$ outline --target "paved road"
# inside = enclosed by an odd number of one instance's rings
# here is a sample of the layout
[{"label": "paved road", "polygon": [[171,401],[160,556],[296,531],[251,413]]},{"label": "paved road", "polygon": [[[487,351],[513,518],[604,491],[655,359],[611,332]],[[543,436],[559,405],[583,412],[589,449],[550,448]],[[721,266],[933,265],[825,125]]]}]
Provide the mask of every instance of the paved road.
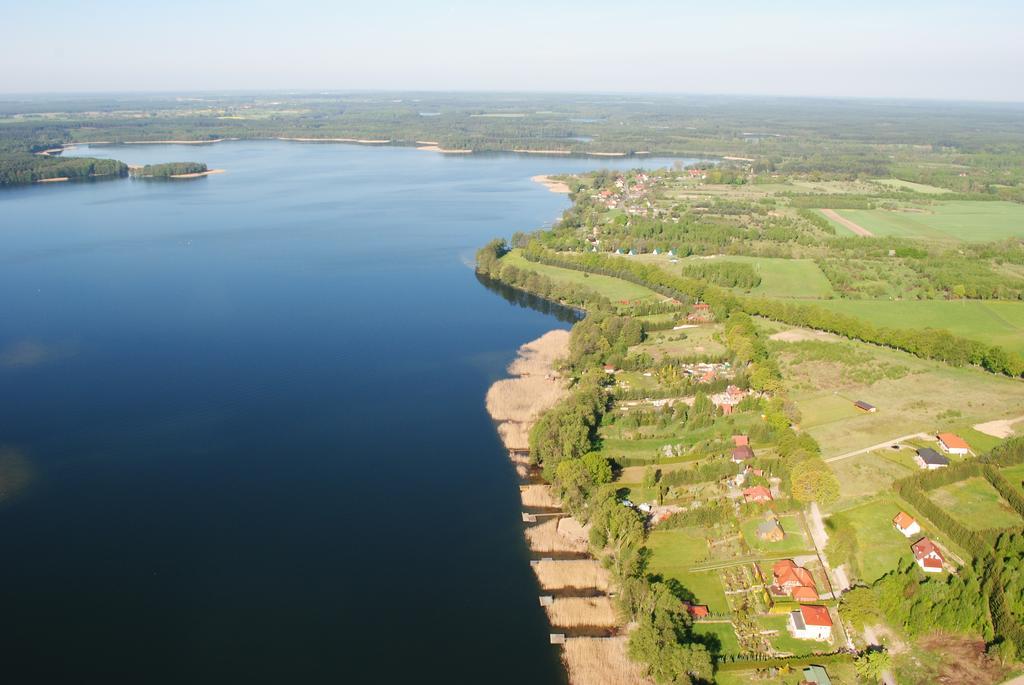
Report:
[{"label": "paved road", "polygon": [[932,437],[929,433],[915,433],[894,438],[887,441],[829,458],[824,460],[826,463],[840,460],[881,449],[886,448],[893,444],[917,438],[928,439]]}]

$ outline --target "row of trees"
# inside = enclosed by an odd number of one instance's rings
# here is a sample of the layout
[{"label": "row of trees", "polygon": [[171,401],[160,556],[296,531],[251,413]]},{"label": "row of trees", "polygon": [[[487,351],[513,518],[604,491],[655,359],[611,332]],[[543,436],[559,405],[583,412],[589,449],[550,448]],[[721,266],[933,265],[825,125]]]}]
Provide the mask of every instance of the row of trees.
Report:
[{"label": "row of trees", "polygon": [[0,154],[0,186],[31,183],[45,179],[62,178],[77,179],[95,177],[122,177],[128,174],[128,166],[121,161],[79,157],[60,157],[18,153],[14,154]]},{"label": "row of trees", "polygon": [[209,169],[205,163],[195,162],[172,162],[170,163],[150,164],[137,169],[131,170],[133,175],[142,177],[161,178],[167,178],[174,176],[206,172]]}]

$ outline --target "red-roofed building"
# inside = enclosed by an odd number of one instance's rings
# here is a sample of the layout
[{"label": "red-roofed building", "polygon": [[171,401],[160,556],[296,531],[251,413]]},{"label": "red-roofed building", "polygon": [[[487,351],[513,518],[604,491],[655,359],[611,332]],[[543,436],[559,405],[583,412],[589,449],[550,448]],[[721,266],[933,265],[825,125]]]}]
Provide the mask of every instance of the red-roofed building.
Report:
[{"label": "red-roofed building", "polygon": [[755,486],[743,490],[743,495],[745,502],[751,502],[764,503],[771,502],[773,498],[769,489],[763,486]]},{"label": "red-roofed building", "polygon": [[925,572],[943,572],[944,558],[936,544],[928,538],[924,537],[912,545],[912,550],[919,567]]},{"label": "red-roofed building", "polygon": [[710,616],[710,611],[707,605],[700,605],[684,604],[685,608],[692,618],[697,619],[702,618],[706,618]]},{"label": "red-roofed building", "polygon": [[799,566],[791,560],[787,559],[776,562],[773,566],[773,585],[771,589],[774,593],[789,596],[798,601],[816,601],[818,597],[815,583],[811,574],[807,569]]},{"label": "red-roofed building", "polygon": [[961,455],[967,455],[970,451],[970,445],[960,437],[951,433],[938,433],[937,437],[941,449],[948,454]]},{"label": "red-roofed building", "polygon": [[749,446],[749,440],[748,436],[742,435],[734,435],[732,438],[735,447]]},{"label": "red-roofed building", "polygon": [[911,516],[905,512],[900,511],[893,520],[894,527],[902,534],[908,538],[920,533],[921,528],[917,521]]},{"label": "red-roofed building", "polygon": [[790,613],[788,622],[790,631],[795,638],[826,641],[831,639],[831,635],[833,623],[827,607],[816,605],[801,604],[798,610]]}]

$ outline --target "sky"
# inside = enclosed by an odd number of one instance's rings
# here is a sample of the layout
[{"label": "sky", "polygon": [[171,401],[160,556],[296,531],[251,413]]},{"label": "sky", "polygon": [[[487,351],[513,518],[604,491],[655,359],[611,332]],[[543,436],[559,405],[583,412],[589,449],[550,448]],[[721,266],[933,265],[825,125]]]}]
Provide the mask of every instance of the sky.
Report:
[{"label": "sky", "polygon": [[834,2],[830,0],[632,1],[519,0],[515,2],[378,0],[367,2],[316,0],[185,0],[146,2],[113,0],[25,2],[0,0],[0,93],[275,90],[385,90],[706,93],[918,98],[952,100],[1024,101],[1024,0]]}]

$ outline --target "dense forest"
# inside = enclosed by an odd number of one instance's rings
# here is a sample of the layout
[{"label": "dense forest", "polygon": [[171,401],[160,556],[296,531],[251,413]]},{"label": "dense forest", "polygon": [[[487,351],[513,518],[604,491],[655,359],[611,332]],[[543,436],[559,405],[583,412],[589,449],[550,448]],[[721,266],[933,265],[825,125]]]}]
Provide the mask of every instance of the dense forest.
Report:
[{"label": "dense forest", "polygon": [[206,163],[192,162],[174,162],[170,163],[154,164],[132,169],[132,174],[139,177],[148,178],[167,178],[189,174],[193,174],[206,172],[208,169]]}]

